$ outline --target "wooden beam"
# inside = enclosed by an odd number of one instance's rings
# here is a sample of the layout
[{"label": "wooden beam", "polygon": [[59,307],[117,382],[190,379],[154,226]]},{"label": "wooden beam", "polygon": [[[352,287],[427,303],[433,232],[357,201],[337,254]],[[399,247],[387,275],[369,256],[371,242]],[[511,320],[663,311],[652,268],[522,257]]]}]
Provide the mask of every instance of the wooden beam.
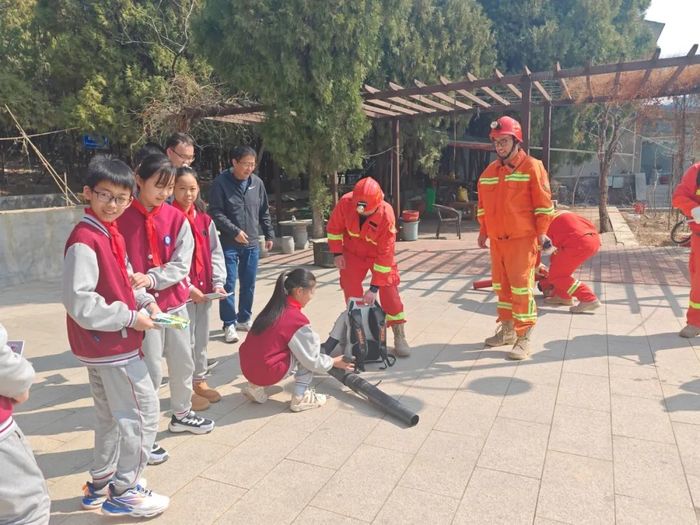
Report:
[{"label": "wooden beam", "polygon": [[[448,111],[453,108],[451,108],[437,102],[423,95],[411,95],[410,97],[434,109],[437,109],[443,111]],[[403,89],[403,87],[395,83],[389,82],[390,89],[396,90]]]},{"label": "wooden beam", "polygon": [[[509,106],[511,102],[504,98],[490,88],[483,85],[481,88],[483,92],[490,96],[494,100],[505,106]],[[466,75],[469,80],[473,82],[479,79],[468,71]]]},{"label": "wooden beam", "polygon": [[533,81],[533,84],[538,91],[539,91],[542,96],[547,102],[551,102],[552,98],[551,96],[544,87],[539,81]]},{"label": "wooden beam", "polygon": [[644,86],[649,79],[654,68],[655,63],[658,61],[661,51],[661,49],[657,46],[651,60],[652,65],[647,68],[644,75],[642,79],[638,85],[637,91],[642,91]]},{"label": "wooden beam", "polygon": [[[462,89],[455,89],[456,92],[480,106],[484,108],[490,108],[492,105],[482,99],[466,90]],[[441,84],[446,85],[453,84],[445,76],[441,76],[439,77]]]},{"label": "wooden beam", "polygon": [[558,79],[562,89],[567,99],[571,100],[572,98],[571,94],[568,87],[566,80],[560,77],[559,75],[561,71],[561,64],[557,61],[555,65],[555,75]]},{"label": "wooden beam", "polygon": [[[450,97],[450,96],[440,92],[437,92],[432,95],[459,108],[466,110],[471,110],[472,107],[459,101],[454,97]],[[414,82],[418,87],[425,87],[426,84],[416,79]]]},{"label": "wooden beam", "polygon": [[550,162],[551,158],[550,153],[551,130],[552,107],[551,103],[547,103],[544,105],[543,126],[542,161],[546,171],[550,172]]},{"label": "wooden beam", "polygon": [[[671,76],[666,82],[660,89],[660,91],[665,91],[670,88],[671,88],[682,72],[687,66],[687,64],[683,64],[685,65],[678,66]],[[691,57],[695,55],[698,49],[698,44],[694,44],[690,49],[686,56]]]},{"label": "wooden beam", "polygon": [[521,83],[523,95],[522,101],[523,107],[521,112],[522,118],[523,143],[522,146],[525,152],[529,154],[530,138],[531,110],[532,82],[530,70],[525,65]]},{"label": "wooden beam", "polygon": [[[419,105],[400,97],[385,97],[389,100],[401,105],[405,108],[409,108],[418,112],[425,113],[431,113],[435,110],[431,108]],[[366,84],[364,86],[365,90],[372,94],[381,93],[378,89]],[[373,102],[378,105],[385,105],[378,103],[380,99],[376,99],[371,96],[365,99],[366,102]],[[393,106],[392,109],[400,111],[400,107]]]},{"label": "wooden beam", "polygon": [[594,98],[594,97],[590,75],[591,62],[590,59],[587,61],[586,70],[586,83],[589,97],[589,100]]},{"label": "wooden beam", "polygon": [[612,94],[612,99],[616,98],[619,91],[619,86],[620,88],[622,70],[623,58],[621,57],[617,65],[617,68],[615,76]]},{"label": "wooden beam", "polygon": [[393,146],[391,154],[392,162],[392,203],[394,208],[394,212],[397,217],[401,214],[400,185],[400,127],[398,119],[392,119],[392,142]]},{"label": "wooden beam", "polygon": [[[514,84],[510,83],[505,83],[506,87],[519,99],[523,98],[522,97],[522,93]],[[502,72],[496,68],[494,68],[494,76],[499,82],[503,82],[504,76]]]},{"label": "wooden beam", "polygon": [[[392,111],[392,109],[399,109],[393,105],[382,100],[376,101],[370,100],[362,103],[363,108],[379,114],[393,117],[400,116],[402,112],[398,111]],[[412,115],[417,113],[407,109],[407,114]],[[383,107],[376,107],[381,106]]]}]

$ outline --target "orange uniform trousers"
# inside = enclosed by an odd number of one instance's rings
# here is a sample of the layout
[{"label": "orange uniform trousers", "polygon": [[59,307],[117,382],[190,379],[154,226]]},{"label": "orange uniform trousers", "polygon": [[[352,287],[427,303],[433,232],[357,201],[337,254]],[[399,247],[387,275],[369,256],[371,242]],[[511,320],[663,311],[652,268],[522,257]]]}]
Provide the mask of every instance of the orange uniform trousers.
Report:
[{"label": "orange uniform trousers", "polygon": [[498,313],[498,321],[513,321],[517,335],[521,336],[536,323],[537,311],[533,295],[534,275],[538,252],[538,245],[537,238],[532,236],[522,238],[501,240],[490,238],[490,252],[491,256],[493,288],[498,297],[497,309]]},{"label": "orange uniform trousers", "polygon": [[[374,265],[374,258],[365,258],[348,252],[344,252],[346,267],[340,271],[340,284],[344,293],[346,305],[349,298],[362,298],[364,294],[363,282],[368,272]],[[404,308],[398,290],[400,278],[397,266],[393,264],[386,285],[378,288],[379,301],[386,315],[386,325],[391,326],[395,324],[401,324],[406,322]]]}]

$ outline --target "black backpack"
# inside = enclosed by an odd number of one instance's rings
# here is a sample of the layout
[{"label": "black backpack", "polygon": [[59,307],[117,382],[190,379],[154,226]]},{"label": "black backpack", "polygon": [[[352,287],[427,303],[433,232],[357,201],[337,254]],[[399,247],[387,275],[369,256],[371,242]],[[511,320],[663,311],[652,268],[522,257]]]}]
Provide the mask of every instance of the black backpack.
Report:
[{"label": "black backpack", "polygon": [[350,345],[346,349],[346,353],[348,348],[354,360],[357,371],[365,371],[365,363],[384,363],[381,369],[385,369],[389,366],[393,366],[396,360],[395,356],[388,354],[386,340],[386,324],[385,313],[378,303],[370,306],[359,303],[354,299],[349,299],[347,313]]}]

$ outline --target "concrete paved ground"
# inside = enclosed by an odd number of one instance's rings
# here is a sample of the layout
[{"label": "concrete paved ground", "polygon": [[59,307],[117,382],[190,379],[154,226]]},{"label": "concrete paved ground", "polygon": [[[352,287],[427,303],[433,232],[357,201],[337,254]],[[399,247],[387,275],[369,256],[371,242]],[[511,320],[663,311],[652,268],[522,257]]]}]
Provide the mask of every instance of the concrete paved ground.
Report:
[{"label": "concrete paved ground", "polygon": [[[688,287],[651,283],[633,271],[628,282],[594,282],[594,288],[606,305],[594,315],[571,316],[565,309],[543,306],[534,339],[534,358],[520,363],[506,361],[500,349],[485,349],[482,342],[495,328],[495,298],[490,291],[472,291],[470,282],[487,274],[485,254],[475,248],[473,231],[458,242],[450,231],[445,240],[398,244],[404,268],[402,292],[409,321],[407,328],[414,355],[388,370],[367,372],[364,376],[417,411],[422,420],[410,430],[381,414],[331,378],[318,376],[317,389],[333,396],[325,408],[297,414],[287,411],[290,383],[275,388],[267,405],[253,405],[240,394],[242,378],[235,345],[224,344],[218,321],[214,321],[210,354],[223,359],[209,383],[220,386],[225,398],[206,412],[219,425],[209,436],[169,435],[162,416],[160,441],[172,454],[168,463],[145,470],[150,488],[172,496],[172,507],[153,523],[433,523],[696,523],[696,506],[700,507],[700,367],[697,342],[677,338],[688,299]],[[120,523],[79,509],[80,492],[91,460],[93,414],[86,373],[68,351],[58,283],[32,283],[0,294],[0,319],[12,338],[27,340],[26,352],[38,374],[28,402],[18,407],[17,421],[29,437],[48,483],[53,501],[52,523]],[[320,286],[306,313],[324,337],[343,305],[335,270],[314,268]],[[257,312],[268,298],[279,270],[308,259],[308,253],[264,258],[256,298]],[[600,255],[601,276],[616,277],[605,261],[630,259],[622,251]],[[169,392],[163,389],[161,409],[167,411]],[[671,261],[684,257],[684,252],[673,252]]]}]

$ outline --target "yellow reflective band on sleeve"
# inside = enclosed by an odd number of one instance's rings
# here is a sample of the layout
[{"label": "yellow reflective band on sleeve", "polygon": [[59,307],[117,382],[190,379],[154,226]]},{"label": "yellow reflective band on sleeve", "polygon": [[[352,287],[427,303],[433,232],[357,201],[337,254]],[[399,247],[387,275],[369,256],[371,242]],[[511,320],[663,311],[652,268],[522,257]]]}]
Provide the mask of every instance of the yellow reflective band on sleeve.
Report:
[{"label": "yellow reflective band on sleeve", "polygon": [[530,288],[526,287],[512,287],[511,285],[511,292],[516,295],[528,295],[530,292]]},{"label": "yellow reflective band on sleeve", "polygon": [[581,283],[580,283],[577,279],[567,291],[567,295],[571,295],[577,290]]},{"label": "yellow reflective band on sleeve", "polygon": [[700,309],[700,303],[692,302],[694,301],[689,301],[689,308],[698,309]]},{"label": "yellow reflective band on sleeve", "polygon": [[387,315],[385,316],[387,321],[396,321],[405,320],[405,315],[404,311],[394,315],[385,314]]},{"label": "yellow reflective band on sleeve", "polygon": [[383,266],[375,263],[373,266],[373,270],[380,273],[388,273],[391,271],[391,267]]},{"label": "yellow reflective band on sleeve", "polygon": [[553,205],[552,207],[546,208],[535,208],[534,212],[535,214],[554,215],[555,211]]},{"label": "yellow reflective band on sleeve", "polygon": [[512,310],[512,303],[504,302],[497,302],[497,308]]},{"label": "yellow reflective band on sleeve", "polygon": [[696,189],[695,193],[696,195],[700,195],[700,189]]},{"label": "yellow reflective band on sleeve", "polygon": [[519,173],[513,173],[505,176],[505,181],[520,182],[526,182],[530,180],[530,176],[529,174]]},{"label": "yellow reflective band on sleeve", "polygon": [[338,240],[342,241],[343,239],[343,235],[341,234],[337,234],[327,233],[327,236],[328,240],[334,241],[338,241]]},{"label": "yellow reflective band on sleeve", "polygon": [[477,217],[479,217],[485,215],[485,210],[482,208],[478,208],[477,211]]},{"label": "yellow reflective band on sleeve", "polygon": [[351,231],[348,229],[347,231],[350,236],[353,237],[360,237],[360,233],[355,233]]},{"label": "yellow reflective band on sleeve", "polygon": [[492,289],[495,291],[500,291],[502,288],[500,283],[492,283]]},{"label": "yellow reflective band on sleeve", "polygon": [[372,238],[366,237],[365,236],[365,240],[370,243],[376,245],[378,245],[377,241],[370,239]]},{"label": "yellow reflective band on sleeve", "polygon": [[488,185],[493,185],[498,184],[499,180],[498,177],[481,177],[478,182],[479,184]]}]

